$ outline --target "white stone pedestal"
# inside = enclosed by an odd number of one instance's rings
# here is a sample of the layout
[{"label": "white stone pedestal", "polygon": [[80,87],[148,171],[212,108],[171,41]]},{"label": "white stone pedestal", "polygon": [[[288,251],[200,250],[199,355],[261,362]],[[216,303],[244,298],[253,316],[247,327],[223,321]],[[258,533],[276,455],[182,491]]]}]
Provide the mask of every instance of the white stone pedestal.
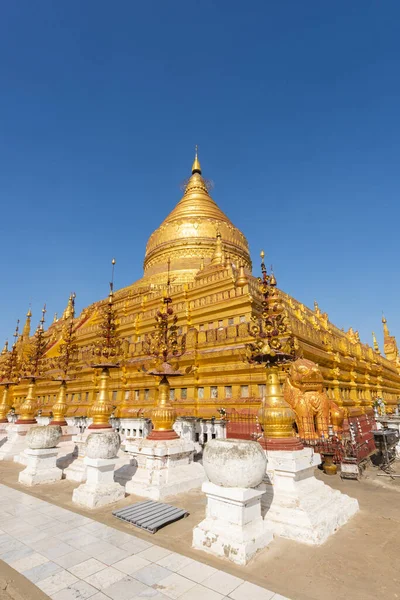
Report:
[{"label": "white stone pedestal", "polygon": [[58,450],[58,448],[34,449],[27,448],[24,452],[26,458],[27,466],[24,470],[20,472],[18,480],[21,483],[30,486],[41,484],[53,483],[62,479],[62,472],[56,465]]},{"label": "white stone pedestal", "polygon": [[9,423],[8,422],[6,423],[0,423],[0,447],[4,445],[5,444],[7,440]]},{"label": "white stone pedestal", "polygon": [[124,488],[113,480],[114,470],[117,460],[116,458],[106,459],[96,459],[85,457],[84,462],[87,468],[87,476],[86,483],[81,485],[74,490],[72,498],[73,502],[85,507],[93,509],[116,502],[125,497]]},{"label": "white stone pedestal", "polygon": [[32,424],[9,424],[7,431],[7,440],[0,448],[0,460],[7,460],[19,462],[20,454],[26,449],[26,436],[29,430],[32,426]]},{"label": "white stone pedestal", "polygon": [[[85,432],[72,436],[73,450],[73,454],[68,461],[69,465],[64,468],[65,479],[82,483],[86,481],[86,464],[84,463],[84,459],[86,451],[86,445],[87,439],[90,434],[98,434],[113,431],[109,428],[103,429],[96,429],[92,430],[86,427]],[[60,465],[63,463],[60,460]]]},{"label": "white stone pedestal", "polygon": [[263,492],[248,488],[228,488],[216,485],[210,482],[204,482],[201,490],[206,493],[207,501],[206,518],[193,531],[193,547],[211,554],[226,558],[239,565],[245,565],[257,551],[267,546],[273,540],[273,533],[262,519],[261,512],[261,499]]},{"label": "white stone pedestal", "polygon": [[75,481],[81,483],[86,482],[86,466],[84,463],[85,452],[86,442],[88,435],[87,430],[83,433],[72,436],[72,441],[77,449],[76,455],[74,459],[64,470],[64,475],[67,480]]},{"label": "white stone pedestal", "polygon": [[315,454],[311,448],[306,448],[296,451],[267,451],[267,468],[265,480],[258,486],[258,490],[265,490],[261,503],[265,523],[271,527],[274,534],[304,543],[321,545],[331,535],[344,524],[359,510],[358,501],[334,489],[315,478],[314,471],[316,466],[322,462],[319,454]]},{"label": "white stone pedestal", "polygon": [[199,488],[206,478],[202,464],[193,462],[194,452],[194,443],[177,438],[172,440],[126,440],[125,449],[135,460],[137,464],[137,469],[131,480],[127,482],[125,489],[127,493],[145,497],[155,500],[161,500],[167,497],[186,492],[195,488]]}]

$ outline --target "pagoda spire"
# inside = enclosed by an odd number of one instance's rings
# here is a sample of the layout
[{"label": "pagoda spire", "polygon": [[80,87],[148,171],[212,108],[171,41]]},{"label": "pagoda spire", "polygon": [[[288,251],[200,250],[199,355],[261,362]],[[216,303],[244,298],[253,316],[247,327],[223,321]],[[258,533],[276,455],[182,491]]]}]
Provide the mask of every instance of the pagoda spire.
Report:
[{"label": "pagoda spire", "polygon": [[31,324],[31,320],[32,314],[30,306],[26,315],[26,321],[23,329],[22,336],[26,341],[30,336]]},{"label": "pagoda spire", "polygon": [[71,293],[69,297],[68,303],[66,308],[63,313],[62,317],[63,321],[69,319],[74,312],[74,302],[76,295],[75,293]]},{"label": "pagoda spire", "polygon": [[380,354],[380,351],[378,343],[374,332],[372,332],[373,345],[374,351]]},{"label": "pagoda spire", "polygon": [[7,354],[8,350],[8,339],[7,341],[6,339],[5,344],[1,353],[1,355],[3,355]]},{"label": "pagoda spire", "polygon": [[244,267],[244,263],[245,262],[241,261],[239,267],[239,272],[238,276],[236,280],[236,286],[239,287],[244,287],[248,282],[245,272]]},{"label": "pagoda spire", "polygon": [[384,352],[387,359],[392,362],[396,362],[398,357],[398,351],[397,342],[395,336],[391,336],[388,328],[387,321],[384,315],[382,315],[382,319],[384,338]]},{"label": "pagoda spire", "polygon": [[383,314],[382,317],[382,321],[384,334],[385,336],[389,336],[390,334],[387,324],[387,320]]},{"label": "pagoda spire", "polygon": [[219,228],[217,229],[216,238],[216,244],[213,256],[212,257],[211,264],[215,265],[222,264],[223,264],[224,260],[224,254],[222,241],[221,234]]},{"label": "pagoda spire", "polygon": [[200,174],[201,176],[201,166],[198,157],[198,147],[196,144],[195,149],[195,158],[192,167],[192,175],[196,173]]}]

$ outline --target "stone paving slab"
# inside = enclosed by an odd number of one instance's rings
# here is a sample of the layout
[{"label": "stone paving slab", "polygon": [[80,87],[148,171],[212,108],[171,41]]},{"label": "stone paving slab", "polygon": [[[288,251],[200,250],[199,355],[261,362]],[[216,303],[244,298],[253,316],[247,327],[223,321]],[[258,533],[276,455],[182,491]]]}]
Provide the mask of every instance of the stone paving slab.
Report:
[{"label": "stone paving slab", "polygon": [[23,575],[54,600],[142,600],[147,599],[160,600],[290,600],[267,589],[250,583],[183,555],[176,553],[73,512],[0,484],[0,558]]}]

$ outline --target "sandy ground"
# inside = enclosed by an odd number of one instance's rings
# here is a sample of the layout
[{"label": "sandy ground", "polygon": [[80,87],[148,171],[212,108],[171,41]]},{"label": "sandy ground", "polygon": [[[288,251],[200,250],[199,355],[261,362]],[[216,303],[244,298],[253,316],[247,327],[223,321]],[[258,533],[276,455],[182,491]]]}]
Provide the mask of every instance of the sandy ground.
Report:
[{"label": "sandy ground", "polygon": [[49,597],[33,584],[19,573],[13,569],[7,564],[0,560],[0,600],[49,600]]},{"label": "sandy ground", "polygon": [[236,566],[226,560],[214,558],[191,548],[192,528],[205,517],[205,497],[199,490],[169,500],[172,504],[189,510],[190,514],[187,518],[170,525],[153,535],[137,529],[113,517],[111,513],[116,508],[131,504],[141,499],[130,496],[113,506],[91,511],[77,508],[71,501],[73,489],[78,485],[65,480],[52,485],[27,488],[17,483],[18,473],[23,467],[16,463],[0,463],[0,482],[81,514],[188,556],[275,591],[294,600],[374,600],[378,598],[395,599],[400,598],[400,480],[377,476],[378,469],[372,467],[360,482],[346,480],[342,481],[338,476],[328,477],[316,469],[316,475],[333,487],[358,499],[361,511],[345,526],[320,547],[314,547],[278,538],[268,548],[261,552],[245,567]]}]

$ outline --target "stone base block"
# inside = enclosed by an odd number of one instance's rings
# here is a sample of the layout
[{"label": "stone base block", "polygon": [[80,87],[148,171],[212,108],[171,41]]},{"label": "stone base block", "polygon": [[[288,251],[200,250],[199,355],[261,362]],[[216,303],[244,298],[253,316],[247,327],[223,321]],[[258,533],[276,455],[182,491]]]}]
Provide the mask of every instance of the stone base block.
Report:
[{"label": "stone base block", "polygon": [[127,440],[125,446],[126,451],[133,457],[130,467],[133,476],[126,484],[126,492],[132,494],[156,500],[162,500],[168,497],[183,493],[195,488],[200,488],[206,477],[202,465],[193,462],[194,452],[194,443],[177,438],[172,440]]},{"label": "stone base block", "polygon": [[32,426],[32,424],[9,424],[7,431],[7,440],[0,448],[0,460],[6,460],[19,462],[20,461],[15,459],[26,449],[26,437],[27,433]]},{"label": "stone base block", "polygon": [[109,485],[96,486],[85,483],[74,490],[72,499],[75,503],[88,508],[93,509],[110,504],[114,503],[124,498],[125,496],[124,488],[117,483],[107,484]]},{"label": "stone base block", "polygon": [[255,555],[257,551],[266,547],[273,539],[273,532],[262,519],[260,502],[263,493],[254,489],[238,488],[224,488],[206,481],[201,488],[207,494],[207,509],[206,518],[193,531],[193,540],[192,547],[217,556],[226,558],[239,565],[245,565]]},{"label": "stone base block", "polygon": [[64,469],[65,478],[68,480],[77,482],[82,483],[86,481],[86,466],[84,463],[83,458],[78,456],[66,467]]},{"label": "stone base block", "polygon": [[89,434],[85,431],[84,433],[73,436],[71,441],[74,445],[74,455],[69,464],[64,469],[65,479],[81,483],[86,482],[86,466],[84,463],[85,450],[86,446],[86,441]]},{"label": "stone base block", "polygon": [[76,503],[91,509],[96,508],[119,501],[125,497],[125,492],[123,487],[113,481],[113,473],[117,459],[91,459],[85,456],[84,461],[87,468],[87,482],[74,490],[72,500]]},{"label": "stone base block", "polygon": [[26,458],[27,468],[20,472],[18,480],[22,484],[30,486],[41,484],[53,483],[62,479],[62,472],[56,465],[58,449],[56,448],[52,448],[50,449],[26,449],[24,452]]},{"label": "stone base block", "polygon": [[69,461],[69,465],[65,467],[64,474],[66,479],[69,480],[81,483],[85,482],[87,477],[87,472],[86,465],[84,462],[86,447],[86,442],[89,435],[95,433],[102,433],[112,431],[108,428],[101,428],[92,430],[86,429],[84,433],[73,435],[71,441],[74,445],[73,460]]},{"label": "stone base block", "polygon": [[316,479],[314,474],[315,466],[321,463],[319,454],[314,454],[312,449],[306,448],[296,452],[285,451],[267,452],[267,471],[265,481],[257,488],[264,491],[261,503],[264,520],[276,535],[284,537],[303,543],[319,545],[323,543],[355,514],[359,509],[358,501],[332,488],[321,481]]}]

